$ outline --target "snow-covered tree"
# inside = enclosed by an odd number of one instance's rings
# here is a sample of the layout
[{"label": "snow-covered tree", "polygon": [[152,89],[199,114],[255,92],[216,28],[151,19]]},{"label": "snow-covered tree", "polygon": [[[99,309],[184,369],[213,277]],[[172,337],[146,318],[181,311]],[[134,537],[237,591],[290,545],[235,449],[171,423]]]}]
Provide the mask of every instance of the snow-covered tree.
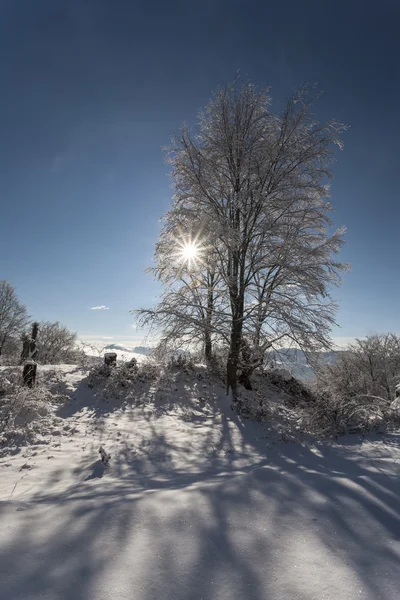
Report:
[{"label": "snow-covered tree", "polygon": [[0,356],[7,347],[13,344],[19,337],[21,333],[26,326],[29,320],[26,307],[19,301],[14,287],[5,280],[0,280]]},{"label": "snow-covered tree", "polygon": [[[240,369],[245,370],[245,381],[254,367],[262,361],[265,350],[284,340],[289,340],[304,349],[313,350],[330,347],[329,334],[336,308],[329,295],[331,284],[340,282],[340,272],[345,266],[334,259],[341,246],[343,229],[330,233],[329,177],[334,145],[341,147],[339,137],[344,127],[335,121],[320,124],[312,113],[313,98],[308,89],[300,89],[291,97],[282,113],[273,114],[268,92],[258,90],[251,84],[242,85],[237,81],[217,92],[201,115],[197,130],[193,135],[185,126],[170,148],[168,159],[171,165],[175,193],[173,205],[165,218],[167,225],[156,248],[156,275],[169,287],[154,313],[162,316],[172,303],[180,307],[178,333],[184,322],[184,330],[204,331],[204,319],[199,319],[199,312],[204,315],[207,295],[206,276],[211,255],[218,288],[219,310],[213,304],[210,330],[228,341],[227,382],[235,397]],[[176,270],[169,268],[167,279],[162,276],[165,264],[170,265],[175,256]],[[186,302],[179,303],[179,297],[186,297]],[[169,314],[170,324],[173,320],[173,311]],[[189,253],[191,261],[184,259]]]},{"label": "snow-covered tree", "polygon": [[43,364],[55,364],[65,362],[69,362],[75,360],[76,348],[76,333],[72,333],[64,326],[57,322],[41,322],[39,325],[39,332],[37,338],[38,361]]}]

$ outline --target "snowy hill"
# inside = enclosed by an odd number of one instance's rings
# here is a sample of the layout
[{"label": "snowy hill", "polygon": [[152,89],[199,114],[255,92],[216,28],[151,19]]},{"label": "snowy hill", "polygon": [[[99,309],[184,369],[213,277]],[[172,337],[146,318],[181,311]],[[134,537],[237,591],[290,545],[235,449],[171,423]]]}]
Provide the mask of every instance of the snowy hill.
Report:
[{"label": "snowy hill", "polygon": [[[39,367],[39,379],[65,398],[54,405],[34,443],[2,450],[0,489],[0,597],[9,600],[247,600],[397,600],[400,583],[400,514],[399,497],[400,454],[398,436],[343,439],[340,443],[282,443],[263,424],[241,419],[232,410],[220,384],[202,368],[160,373],[150,364],[132,386],[112,389],[109,380],[88,378],[88,373],[74,366]],[[98,453],[100,443],[112,455],[109,467],[103,467]]]}]

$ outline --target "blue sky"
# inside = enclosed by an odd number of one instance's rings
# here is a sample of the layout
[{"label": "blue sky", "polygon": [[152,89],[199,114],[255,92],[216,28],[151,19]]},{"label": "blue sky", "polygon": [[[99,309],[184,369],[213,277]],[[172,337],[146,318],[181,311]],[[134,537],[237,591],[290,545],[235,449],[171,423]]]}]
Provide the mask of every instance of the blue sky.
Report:
[{"label": "blue sky", "polygon": [[[271,85],[276,109],[294,87],[305,81],[318,83],[323,95],[316,109],[320,119],[334,117],[351,126],[344,136],[345,148],[334,167],[332,202],[336,208],[335,224],[347,226],[346,245],[340,259],[352,263],[352,271],[334,293],[341,306],[334,338],[353,338],[379,331],[399,332],[398,309],[400,295],[399,238],[400,207],[398,186],[400,123],[398,104],[400,93],[400,5],[397,0],[293,1],[270,3],[265,0],[149,1],[2,0],[0,7],[0,205],[0,278],[11,282],[35,319],[59,320],[87,340],[106,337],[137,343],[141,335],[133,329],[129,309],[152,304],[160,289],[144,271],[150,264],[162,214],[167,210],[173,193],[161,149],[184,120],[191,124],[216,87],[232,79],[238,71],[260,86]],[[95,306],[108,306],[109,310],[89,310]]]}]

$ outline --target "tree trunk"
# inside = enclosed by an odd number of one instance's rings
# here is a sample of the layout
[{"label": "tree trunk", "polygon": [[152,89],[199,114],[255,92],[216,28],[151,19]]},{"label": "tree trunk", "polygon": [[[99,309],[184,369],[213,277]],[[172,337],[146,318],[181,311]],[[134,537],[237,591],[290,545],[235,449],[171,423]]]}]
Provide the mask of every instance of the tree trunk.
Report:
[{"label": "tree trunk", "polygon": [[250,379],[250,377],[254,369],[242,369],[241,373],[240,373],[238,381],[244,388],[248,390],[252,390],[252,385]]},{"label": "tree trunk", "polygon": [[241,358],[242,356],[241,364],[241,368],[240,373],[238,379],[239,383],[244,386],[248,390],[252,390],[250,379],[253,369],[252,368],[252,360],[250,349],[248,344],[246,340],[242,338],[241,349]]},{"label": "tree trunk", "polygon": [[211,325],[214,307],[214,295],[213,291],[214,279],[214,274],[209,272],[209,285],[207,295],[206,323],[205,334],[205,358],[207,362],[211,362],[212,358],[212,348],[211,329]]},{"label": "tree trunk", "polygon": [[34,321],[32,328],[32,333],[30,346],[29,351],[29,358],[36,361],[38,356],[38,351],[36,347],[36,341],[39,327],[39,323],[35,322]]},{"label": "tree trunk", "polygon": [[[233,249],[228,260],[228,272],[230,279],[230,296],[232,316],[230,347],[227,364],[227,394],[231,389],[234,403],[236,402],[238,393],[237,390],[238,378],[237,374],[239,365],[240,352],[242,339],[244,304],[244,262],[243,249]],[[239,203],[238,196],[241,188],[238,176],[239,168],[236,175],[236,181],[235,192],[230,210],[230,220],[234,230],[238,234],[241,230],[241,220],[240,211],[237,207]]]},{"label": "tree trunk", "polygon": [[256,335],[251,348],[246,339],[242,339],[241,352],[241,371],[238,379],[239,383],[249,390],[252,390],[252,387],[250,377],[256,369],[263,365],[265,352],[266,350],[260,348],[260,336]]},{"label": "tree trunk", "polygon": [[212,360],[212,344],[211,337],[208,331],[206,331],[205,334],[205,349],[204,347],[205,357],[206,360],[209,364]]},{"label": "tree trunk", "polygon": [[20,360],[20,364],[22,364],[28,359],[29,355],[30,343],[30,339],[28,335],[24,334],[23,338],[22,339],[23,346],[22,348]]},{"label": "tree trunk", "polygon": [[238,318],[234,318],[232,323],[231,334],[230,347],[227,364],[227,393],[232,390],[233,399],[237,400],[237,389],[238,379],[237,374],[239,362],[242,332],[242,319]]}]

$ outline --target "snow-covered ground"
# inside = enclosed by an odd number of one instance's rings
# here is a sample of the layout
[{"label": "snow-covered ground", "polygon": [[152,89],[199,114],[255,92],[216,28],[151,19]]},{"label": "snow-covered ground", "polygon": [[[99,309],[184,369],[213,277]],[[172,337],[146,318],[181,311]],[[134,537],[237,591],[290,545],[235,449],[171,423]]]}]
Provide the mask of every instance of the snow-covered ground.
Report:
[{"label": "snow-covered ground", "polygon": [[[65,364],[54,371],[42,369],[42,376],[51,376],[54,388],[72,398],[59,408],[38,442],[0,458],[0,600],[300,600],[398,600],[400,587],[400,529],[399,436],[363,439],[350,437],[334,444],[286,444],[273,441],[261,424],[243,420],[232,412],[222,389],[201,371],[195,376],[180,373],[159,385],[147,381],[139,382],[127,403],[122,396],[114,400],[101,395],[98,387],[88,388],[85,371]],[[109,467],[104,468],[97,458],[100,443],[112,455]]]}]

